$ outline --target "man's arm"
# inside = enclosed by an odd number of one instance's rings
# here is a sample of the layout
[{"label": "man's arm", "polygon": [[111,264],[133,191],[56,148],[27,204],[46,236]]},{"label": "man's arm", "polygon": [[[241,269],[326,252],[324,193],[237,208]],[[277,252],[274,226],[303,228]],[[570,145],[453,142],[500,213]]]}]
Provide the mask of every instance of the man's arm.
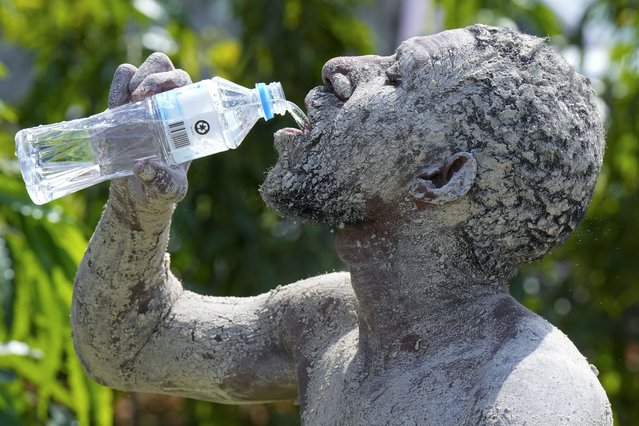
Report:
[{"label": "man's arm", "polygon": [[[270,294],[249,298],[224,298],[204,297],[184,290],[169,268],[169,258],[166,252],[171,218],[176,204],[187,192],[186,169],[147,162],[138,166],[133,177],[112,182],[109,200],[79,268],[74,289],[72,312],[73,337],[76,350],[89,375],[99,382],[118,389],[171,393],[221,402],[263,401],[294,398],[297,393],[294,362],[282,340],[278,323],[282,305]],[[113,107],[129,100],[135,100],[187,83],[188,79],[182,71],[175,70],[166,56],[154,54],[137,70],[131,66],[121,66],[116,73],[109,98],[109,106]]]}]

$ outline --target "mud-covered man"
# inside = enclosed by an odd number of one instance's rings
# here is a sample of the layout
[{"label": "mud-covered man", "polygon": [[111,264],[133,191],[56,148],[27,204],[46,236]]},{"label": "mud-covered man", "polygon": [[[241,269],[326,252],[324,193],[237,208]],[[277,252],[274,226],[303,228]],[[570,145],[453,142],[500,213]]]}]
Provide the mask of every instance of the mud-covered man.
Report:
[{"label": "mud-covered man", "polygon": [[[77,275],[72,316],[76,349],[88,373],[98,382],[123,390],[167,393],[225,403],[238,403],[298,399],[304,425],[373,425],[550,424],[611,425],[609,402],[590,365],[563,333],[516,302],[508,293],[507,282],[519,265],[538,258],[563,242],[582,218],[600,169],[604,147],[603,132],[590,84],[540,39],[509,31],[480,25],[405,41],[392,56],[341,57],[330,60],[321,71],[325,86],[313,89],[305,99],[311,126],[305,133],[285,128],[274,135],[279,158],[259,190],[268,205],[284,216],[330,224],[338,229],[335,247],[350,271],[314,277],[250,298],[205,297],[185,290],[170,271],[166,251],[171,215],[188,188],[185,169],[143,162],[133,177],[112,182],[110,198]],[[190,79],[163,55],[153,54],[139,69],[125,64],[116,71],[110,97],[111,107],[188,83]]]}]

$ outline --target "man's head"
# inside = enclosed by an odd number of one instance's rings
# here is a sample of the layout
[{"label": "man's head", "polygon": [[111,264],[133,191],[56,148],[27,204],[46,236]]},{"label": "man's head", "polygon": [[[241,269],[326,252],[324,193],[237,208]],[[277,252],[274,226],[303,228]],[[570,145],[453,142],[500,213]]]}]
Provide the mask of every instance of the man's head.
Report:
[{"label": "man's head", "polygon": [[[312,127],[305,135],[286,130],[276,133],[276,146],[281,158],[269,174],[261,190],[266,202],[282,214],[332,224],[401,219],[420,214],[429,228],[440,226],[428,218],[443,217],[435,212],[455,211],[458,220],[450,235],[468,242],[470,249],[487,273],[509,274],[516,265],[538,258],[562,242],[582,218],[600,168],[604,147],[602,127],[588,80],[578,74],[542,40],[507,29],[476,26],[408,40],[399,47],[395,55],[336,58],[325,64],[322,74],[326,86],[313,89],[305,99]],[[451,208],[463,200],[467,204],[463,210]]]}]

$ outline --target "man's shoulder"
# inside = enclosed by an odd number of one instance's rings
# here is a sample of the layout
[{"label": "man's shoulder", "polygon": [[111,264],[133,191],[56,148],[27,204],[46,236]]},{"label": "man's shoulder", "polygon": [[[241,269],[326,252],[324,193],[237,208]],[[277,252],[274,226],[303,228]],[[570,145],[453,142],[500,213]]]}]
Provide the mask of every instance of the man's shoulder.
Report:
[{"label": "man's shoulder", "polygon": [[534,425],[538,424],[585,425],[612,425],[612,415],[609,402],[593,368],[568,338],[561,331],[538,317],[531,318],[520,325],[518,335],[496,353],[480,384],[481,402],[476,413],[485,424],[518,424],[522,421]]},{"label": "man's shoulder", "polygon": [[343,302],[351,304],[357,303],[351,284],[350,274],[347,272],[333,272],[304,279],[288,285],[279,286],[267,293],[269,300],[273,303],[282,304],[293,307],[305,308],[333,302],[336,303]]},{"label": "man's shoulder", "polygon": [[279,286],[268,293],[268,304],[278,313],[280,325],[289,342],[303,342],[310,343],[310,340],[319,339],[324,340],[338,337],[351,330],[357,325],[357,302],[351,285],[350,274],[346,272],[335,272],[309,278],[284,286]]}]

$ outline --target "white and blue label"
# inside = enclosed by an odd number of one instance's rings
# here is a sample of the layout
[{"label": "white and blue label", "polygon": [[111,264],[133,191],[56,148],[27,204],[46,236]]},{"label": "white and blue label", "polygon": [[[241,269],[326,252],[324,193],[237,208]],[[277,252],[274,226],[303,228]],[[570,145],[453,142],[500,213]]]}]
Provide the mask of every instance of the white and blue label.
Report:
[{"label": "white and blue label", "polygon": [[162,119],[169,144],[168,149],[176,163],[187,161],[193,158],[195,153],[189,151],[198,150],[198,146],[209,144],[211,137],[216,138],[220,137],[212,133],[217,133],[220,126],[212,91],[208,88],[207,81],[193,84],[158,94],[155,97],[160,115]]}]

